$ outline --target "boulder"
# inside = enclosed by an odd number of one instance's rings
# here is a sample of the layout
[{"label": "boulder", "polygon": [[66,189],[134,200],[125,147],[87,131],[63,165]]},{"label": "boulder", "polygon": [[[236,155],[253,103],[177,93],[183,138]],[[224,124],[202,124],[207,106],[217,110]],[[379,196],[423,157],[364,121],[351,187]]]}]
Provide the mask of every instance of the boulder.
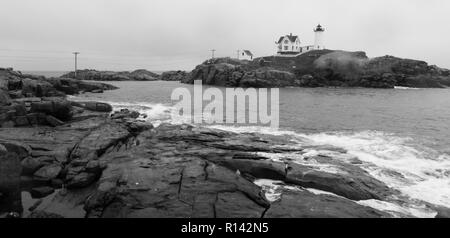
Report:
[{"label": "boulder", "polygon": [[[345,166],[353,168],[346,171],[338,172],[328,172],[314,169],[314,167],[311,167],[294,163],[290,163],[285,181],[288,183],[299,185],[303,187],[317,189],[333,193],[347,198],[353,200],[368,200],[373,199],[382,200],[389,196],[392,192],[385,184],[372,177],[360,168],[350,165]],[[336,166],[337,169],[342,167]]]},{"label": "boulder", "polygon": [[16,117],[14,122],[17,127],[27,126],[31,125],[30,124],[27,117],[25,116],[19,116],[17,117]]},{"label": "boulder", "polygon": [[135,119],[139,117],[140,115],[140,113],[135,111],[131,111],[127,109],[122,109],[122,110],[114,112],[111,116],[111,119],[123,119],[128,118]]},{"label": "boulder", "polygon": [[38,170],[44,166],[49,164],[48,163],[38,158],[29,157],[22,160],[21,164],[23,169],[23,174],[26,175],[32,175]]},{"label": "boulder", "polygon": [[88,110],[96,112],[112,112],[113,110],[112,106],[106,103],[96,102],[71,102],[72,105],[75,106]]},{"label": "boulder", "polygon": [[51,187],[38,187],[36,188],[32,188],[30,192],[33,198],[37,199],[42,198],[54,193],[56,191]]},{"label": "boulder", "polygon": [[24,78],[26,79],[22,79],[22,94],[29,96],[44,97],[64,96],[64,94],[56,90],[53,86],[53,85],[43,80],[39,80]]},{"label": "boulder", "polygon": [[36,102],[31,104],[31,111],[37,113],[42,113],[53,116],[54,117],[60,120],[65,121],[71,119],[72,115],[71,110],[72,112],[72,107],[70,102],[62,98],[44,98],[44,101],[40,102]]},{"label": "boulder", "polygon": [[23,143],[14,141],[6,141],[0,140],[0,144],[4,146],[7,150],[9,152],[17,154],[20,160],[21,160],[27,157],[31,154],[31,148],[27,145]]},{"label": "boulder", "polygon": [[11,100],[7,91],[2,89],[0,89],[0,106],[9,105],[11,102]]},{"label": "boulder", "polygon": [[42,167],[34,173],[34,179],[40,181],[49,181],[58,177],[62,170],[62,167],[59,165],[55,164],[51,164]]}]

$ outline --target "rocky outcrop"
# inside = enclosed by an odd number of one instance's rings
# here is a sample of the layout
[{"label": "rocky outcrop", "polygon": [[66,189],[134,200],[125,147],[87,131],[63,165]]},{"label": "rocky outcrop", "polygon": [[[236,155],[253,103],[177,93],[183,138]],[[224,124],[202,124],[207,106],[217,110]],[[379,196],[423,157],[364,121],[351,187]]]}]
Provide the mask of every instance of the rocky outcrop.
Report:
[{"label": "rocky outcrop", "polygon": [[17,212],[21,213],[23,209],[21,202],[20,181],[20,177],[22,170],[19,157],[15,153],[2,150],[0,152],[0,192],[2,196],[0,198],[1,199],[0,206],[0,218],[2,213]]},{"label": "rocky outcrop", "polygon": [[118,89],[115,87],[107,84],[83,82],[82,81],[65,78],[47,78],[42,76],[26,75],[9,68],[7,69],[0,68],[0,100],[5,92],[7,92],[8,96],[14,99],[29,97],[59,97],[67,95],[74,95],[83,92],[100,92],[107,90]]},{"label": "rocky outcrop", "polygon": [[[284,190],[280,200],[272,204],[265,214],[265,218],[315,218],[319,217],[324,218],[371,218],[390,217],[390,215],[368,207],[360,206],[348,200],[329,195],[316,195],[307,191],[298,191]],[[299,201],[299,197],[301,197],[301,201]]]},{"label": "rocky outcrop", "polygon": [[[74,112],[77,108],[72,106],[70,102],[66,100],[66,95],[71,95],[83,92],[96,92],[98,93],[116,88],[110,85],[99,83],[91,83],[73,79],[61,78],[47,78],[40,76],[24,75],[11,69],[0,69],[0,127],[21,127],[42,125],[59,126],[63,124],[63,122],[71,119]],[[86,103],[80,107],[93,111],[112,111],[111,105],[104,105],[97,103]]]},{"label": "rocky outcrop", "polygon": [[158,80],[160,76],[158,74],[142,69],[136,70],[131,72],[125,71],[118,72],[110,71],[101,71],[85,69],[86,70],[78,70],[76,77],[74,72],[67,73],[61,77],[64,78],[68,78],[82,80],[106,81],[153,81]]},{"label": "rocky outcrop", "polygon": [[[78,216],[97,217],[244,217],[252,218],[271,217],[385,217],[390,215],[358,204],[355,200],[375,199],[384,200],[397,193],[359,168],[350,163],[345,151],[331,147],[321,147],[308,144],[299,145],[288,138],[251,134],[237,134],[219,130],[183,125],[163,124],[156,128],[136,120],[137,113],[123,110],[108,117],[97,116],[82,120],[71,120],[56,128],[42,127],[0,128],[0,142],[5,152],[20,151],[19,168],[23,168],[22,176],[29,176],[39,186],[33,186],[29,189],[37,197],[46,196],[62,186],[69,189],[64,195],[57,193],[52,200],[36,204],[33,210],[70,217]],[[253,182],[257,179],[271,179],[281,181],[292,186],[297,186],[298,190],[286,192],[276,202],[267,200],[264,190]],[[314,194],[301,189],[313,188],[339,195],[334,197]],[[84,212],[67,212],[61,207],[77,209],[82,204]],[[333,171],[322,171],[327,166],[334,167]],[[22,142],[12,147],[12,141]],[[272,159],[278,155],[284,155],[279,159]],[[320,151],[314,154],[312,150]]]},{"label": "rocky outcrop", "polygon": [[364,52],[354,52],[322,50],[309,52],[295,57],[279,57],[275,56],[259,58],[250,62],[227,58],[222,58],[209,60],[196,67],[182,82],[192,84],[197,80],[201,80],[204,84],[233,87],[253,87],[257,88],[266,87],[356,87],[383,88],[393,88],[397,86],[424,88],[441,88],[450,86],[450,71],[429,65],[425,62],[416,60],[404,59],[389,56],[373,58],[368,58]]},{"label": "rocky outcrop", "polygon": [[68,78],[64,78],[60,77],[62,78],[46,78],[45,81],[46,81],[53,85],[54,88],[68,95],[74,95],[85,92],[100,93],[107,90],[113,90],[118,88],[116,87],[108,84],[92,82],[85,82],[80,80]]},{"label": "rocky outcrop", "polygon": [[181,81],[185,79],[187,77],[188,73],[184,71],[166,71],[168,72],[163,72],[161,75],[160,80],[165,81]]}]

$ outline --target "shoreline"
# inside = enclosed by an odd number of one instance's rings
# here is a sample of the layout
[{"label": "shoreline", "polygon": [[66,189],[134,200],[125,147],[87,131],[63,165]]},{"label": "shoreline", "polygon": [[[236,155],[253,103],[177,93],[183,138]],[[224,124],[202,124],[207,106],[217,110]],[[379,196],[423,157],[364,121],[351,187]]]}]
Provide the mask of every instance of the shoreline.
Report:
[{"label": "shoreline", "polygon": [[[3,161],[8,160],[10,164],[2,164],[1,180],[9,183],[0,185],[3,212],[10,215],[22,213],[22,192],[27,191],[45,200],[36,200],[29,217],[69,217],[78,216],[73,209],[83,207],[83,217],[236,217],[260,218],[265,217],[407,217],[415,214],[386,212],[358,203],[362,200],[373,200],[383,202],[403,202],[396,199],[400,194],[358,166],[362,161],[348,153],[345,149],[333,146],[312,144],[306,140],[294,144],[290,137],[252,133],[236,133],[223,130],[189,125],[175,125],[164,123],[155,128],[151,123],[140,121],[138,112],[124,110],[110,114],[113,109],[111,105],[97,102],[69,102],[66,97],[52,98],[36,96],[17,101],[12,98],[13,105],[24,105],[26,115],[33,113],[43,113],[52,125],[29,124],[18,127],[0,128],[0,155]],[[276,191],[282,193],[279,200],[268,201],[264,187],[254,183],[261,179],[282,181],[285,185],[298,188],[293,190],[282,186]],[[448,209],[424,203],[430,216],[440,216]],[[44,91],[38,90],[31,93],[49,94],[62,93],[54,87]],[[45,109],[50,101],[52,106],[59,105],[60,109],[54,111]],[[43,78],[35,78],[33,83],[44,83]]]}]

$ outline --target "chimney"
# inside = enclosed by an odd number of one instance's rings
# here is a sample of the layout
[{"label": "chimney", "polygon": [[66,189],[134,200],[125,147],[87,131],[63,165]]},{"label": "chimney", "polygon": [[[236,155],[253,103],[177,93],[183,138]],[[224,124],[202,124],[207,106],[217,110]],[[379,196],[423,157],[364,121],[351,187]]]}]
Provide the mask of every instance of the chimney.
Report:
[{"label": "chimney", "polygon": [[291,38],[292,37],[292,33],[290,33]]}]

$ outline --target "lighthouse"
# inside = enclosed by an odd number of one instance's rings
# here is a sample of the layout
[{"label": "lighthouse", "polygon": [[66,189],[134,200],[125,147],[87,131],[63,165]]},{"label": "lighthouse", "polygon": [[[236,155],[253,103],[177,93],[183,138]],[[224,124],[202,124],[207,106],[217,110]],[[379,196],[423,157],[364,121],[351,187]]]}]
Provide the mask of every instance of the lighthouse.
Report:
[{"label": "lighthouse", "polygon": [[323,42],[323,36],[325,29],[319,24],[314,30],[315,34],[315,38],[314,49],[318,50],[322,50],[325,49]]}]

